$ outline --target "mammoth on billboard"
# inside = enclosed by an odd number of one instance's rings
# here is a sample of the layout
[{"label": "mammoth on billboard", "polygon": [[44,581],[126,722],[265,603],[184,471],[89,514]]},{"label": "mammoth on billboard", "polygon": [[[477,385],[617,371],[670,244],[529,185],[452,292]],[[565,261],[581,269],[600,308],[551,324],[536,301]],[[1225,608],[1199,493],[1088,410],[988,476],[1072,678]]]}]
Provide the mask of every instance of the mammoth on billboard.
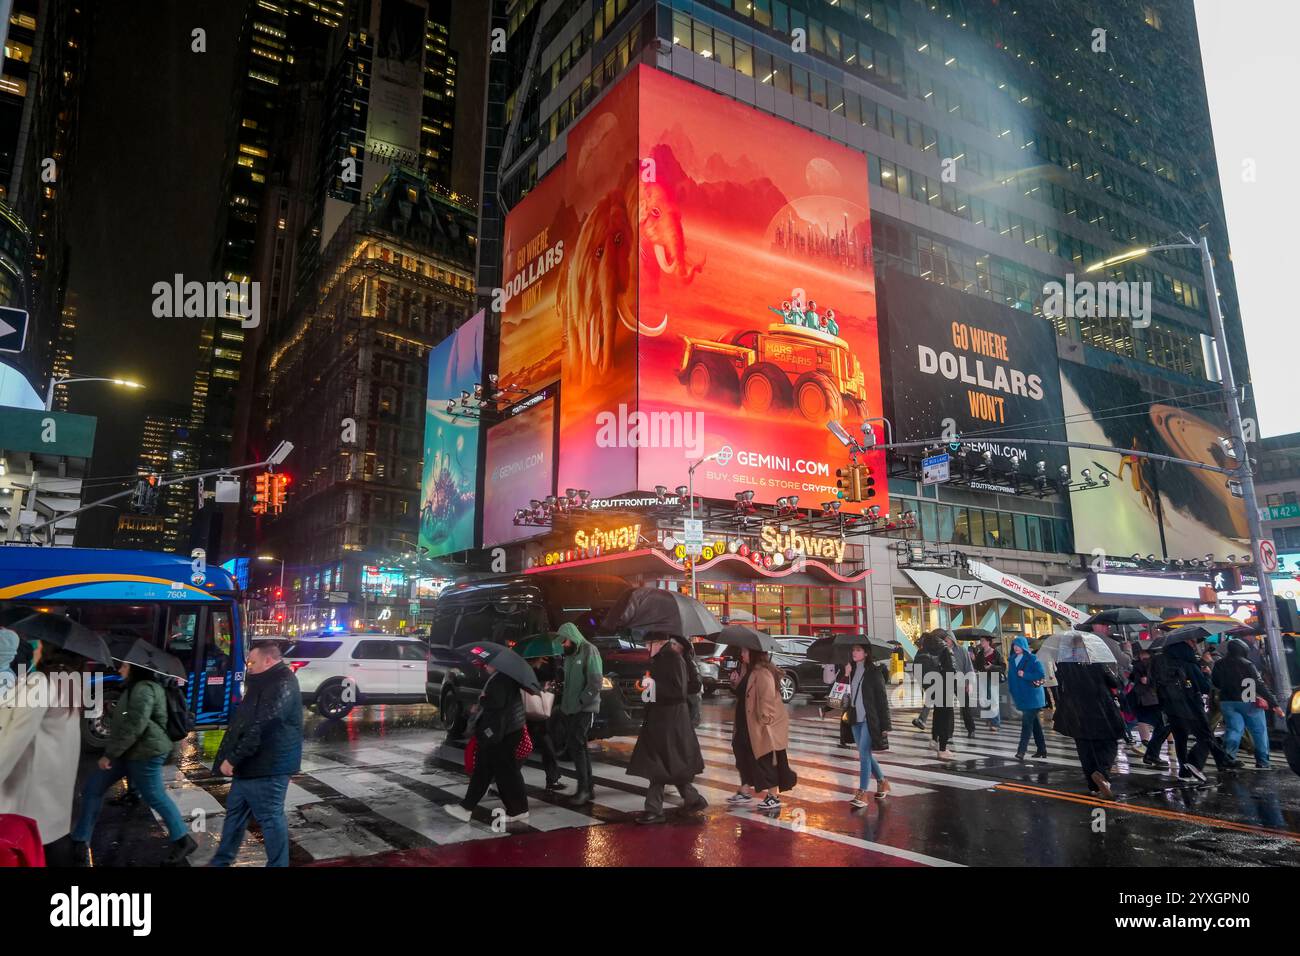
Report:
[{"label": "mammoth on billboard", "polygon": [[[833,421],[856,433],[882,412],[865,156],[857,152],[648,67],[637,67],[605,94],[567,134],[567,154],[506,217],[501,303],[500,382],[522,396],[559,383],[557,487],[584,488],[597,498],[684,484],[691,462],[718,453],[694,475],[696,493],[725,499],[746,491],[760,504],[796,494],[811,508],[836,495],[836,469],[848,463],[848,453],[826,426]],[[878,476],[872,504],[888,511],[883,452],[866,459]]]}]

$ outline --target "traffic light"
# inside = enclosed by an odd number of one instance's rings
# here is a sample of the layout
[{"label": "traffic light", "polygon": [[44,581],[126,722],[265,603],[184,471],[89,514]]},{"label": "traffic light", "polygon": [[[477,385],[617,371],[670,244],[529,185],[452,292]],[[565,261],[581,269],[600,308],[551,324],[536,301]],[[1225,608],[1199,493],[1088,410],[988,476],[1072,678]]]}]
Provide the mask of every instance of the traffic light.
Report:
[{"label": "traffic light", "polygon": [[157,501],[160,484],[159,477],[155,474],[139,476],[131,498],[131,507],[135,512],[143,514],[154,514],[157,509]]},{"label": "traffic light", "polygon": [[854,500],[863,500],[870,499],[876,496],[875,483],[871,468],[864,464],[855,465],[857,476],[858,498]]},{"label": "traffic light", "polygon": [[1213,569],[1209,574],[1210,583],[1216,592],[1234,592],[1242,590],[1242,576],[1240,567],[1231,566]]},{"label": "traffic light", "polygon": [[270,474],[270,492],[269,508],[272,513],[278,514],[282,512],[285,502],[287,485],[289,484],[289,475],[282,473]]},{"label": "traffic light", "polygon": [[845,468],[836,469],[837,483],[837,498],[852,501],[859,500],[854,493],[854,488],[857,476],[856,465]]},{"label": "traffic light", "polygon": [[281,601],[283,596],[283,592],[281,588],[277,587],[274,592],[274,598],[277,602]]},{"label": "traffic light", "polygon": [[255,479],[252,509],[253,514],[261,515],[267,513],[270,500],[270,483],[271,475],[264,472],[257,475]]}]

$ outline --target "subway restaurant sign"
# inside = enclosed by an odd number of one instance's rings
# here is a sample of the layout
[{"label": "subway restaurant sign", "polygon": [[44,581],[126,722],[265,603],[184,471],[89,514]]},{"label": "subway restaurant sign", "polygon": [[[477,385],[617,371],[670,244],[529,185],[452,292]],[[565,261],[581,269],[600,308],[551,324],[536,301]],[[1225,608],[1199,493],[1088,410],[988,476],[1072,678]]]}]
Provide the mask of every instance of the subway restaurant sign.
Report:
[{"label": "subway restaurant sign", "polygon": [[574,533],[573,547],[549,551],[532,559],[531,566],[551,566],[598,556],[612,552],[629,551],[636,549],[640,540],[641,524],[637,523],[606,529],[579,529]]},{"label": "subway restaurant sign", "polygon": [[843,538],[803,534],[793,530],[784,533],[778,526],[764,525],[760,533],[760,544],[763,551],[770,553],[784,553],[788,551],[800,553],[809,558],[819,558],[836,563],[843,563],[847,544]]}]

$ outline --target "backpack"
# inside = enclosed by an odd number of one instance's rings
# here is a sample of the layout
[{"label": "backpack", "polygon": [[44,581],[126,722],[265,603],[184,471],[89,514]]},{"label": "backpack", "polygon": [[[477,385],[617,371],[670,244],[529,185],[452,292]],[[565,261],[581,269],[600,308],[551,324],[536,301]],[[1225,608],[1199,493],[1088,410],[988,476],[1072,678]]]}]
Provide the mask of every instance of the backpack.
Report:
[{"label": "backpack", "polygon": [[185,693],[179,683],[174,680],[167,680],[163,682],[166,710],[166,721],[164,729],[168,738],[174,742],[182,742],[194,729],[194,718],[190,711]]}]

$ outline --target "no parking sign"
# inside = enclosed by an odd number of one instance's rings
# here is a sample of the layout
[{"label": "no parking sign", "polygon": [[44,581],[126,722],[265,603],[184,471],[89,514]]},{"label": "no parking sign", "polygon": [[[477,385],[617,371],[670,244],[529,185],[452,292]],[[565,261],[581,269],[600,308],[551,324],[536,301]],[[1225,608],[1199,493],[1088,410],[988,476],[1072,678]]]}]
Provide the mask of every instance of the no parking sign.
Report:
[{"label": "no parking sign", "polygon": [[1270,574],[1278,570],[1278,558],[1275,544],[1271,540],[1265,539],[1260,541],[1259,548],[1259,558],[1263,571]]}]

